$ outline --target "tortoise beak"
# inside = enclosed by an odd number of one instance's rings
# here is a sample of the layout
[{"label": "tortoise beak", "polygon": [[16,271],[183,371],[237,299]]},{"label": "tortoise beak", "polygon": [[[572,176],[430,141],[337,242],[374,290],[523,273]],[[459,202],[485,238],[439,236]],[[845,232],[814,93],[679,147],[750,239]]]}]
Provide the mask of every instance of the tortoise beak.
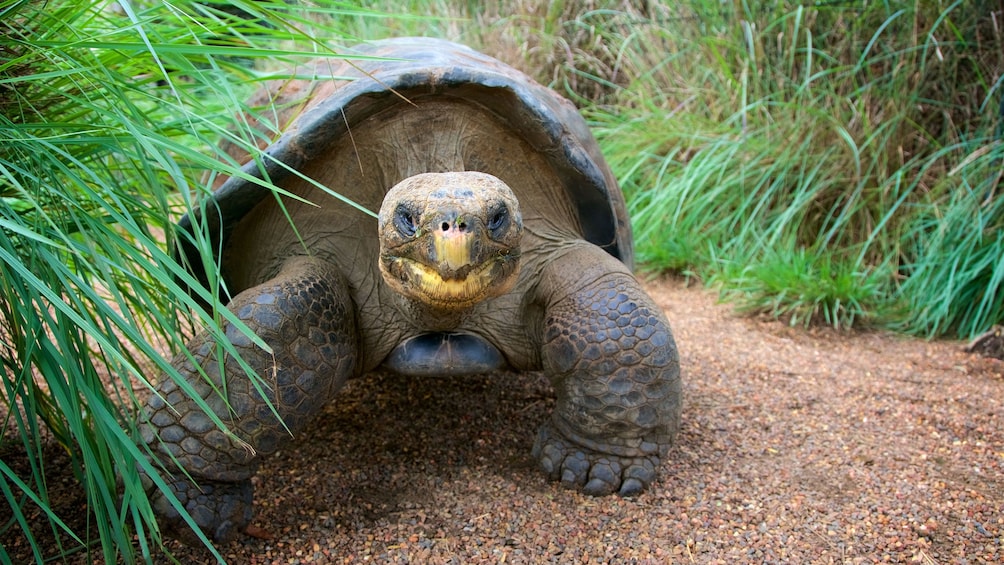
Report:
[{"label": "tortoise beak", "polygon": [[478,240],[475,222],[469,222],[460,216],[452,216],[438,222],[433,226],[432,261],[444,279],[463,277],[480,260],[477,256]]}]

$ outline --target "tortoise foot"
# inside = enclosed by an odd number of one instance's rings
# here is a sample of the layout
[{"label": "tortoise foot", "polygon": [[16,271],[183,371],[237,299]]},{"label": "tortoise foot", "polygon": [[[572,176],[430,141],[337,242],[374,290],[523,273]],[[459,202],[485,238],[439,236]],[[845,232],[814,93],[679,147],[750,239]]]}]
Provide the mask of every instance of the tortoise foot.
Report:
[{"label": "tortoise foot", "polygon": [[[228,543],[245,531],[252,518],[253,487],[249,479],[233,482],[214,481],[201,479],[196,484],[183,475],[173,476],[164,474],[168,486],[207,538],[216,543]],[[193,546],[203,545],[197,535],[161,491],[153,487],[151,482],[150,500],[163,534]]]},{"label": "tortoise foot", "polygon": [[540,430],[531,455],[537,460],[542,471],[552,480],[559,480],[564,488],[581,490],[585,494],[593,496],[606,496],[614,493],[628,497],[638,495],[654,481],[660,461],[658,453],[646,454],[639,451],[634,454],[626,453],[624,447],[611,445],[605,447],[601,442],[588,441],[588,447],[568,438],[548,422]]}]

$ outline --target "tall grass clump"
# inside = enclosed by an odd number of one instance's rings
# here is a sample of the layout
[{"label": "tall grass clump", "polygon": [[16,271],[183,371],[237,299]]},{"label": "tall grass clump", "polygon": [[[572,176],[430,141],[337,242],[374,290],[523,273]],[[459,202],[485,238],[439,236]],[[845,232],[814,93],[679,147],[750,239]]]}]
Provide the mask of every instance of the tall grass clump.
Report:
[{"label": "tall grass clump", "polygon": [[[821,3],[814,7],[785,1],[746,4],[693,1],[662,6],[660,14],[606,13],[608,40],[619,42],[619,63],[628,81],[606,105],[591,109],[601,142],[628,195],[640,259],[650,268],[689,272],[715,284],[743,308],[787,314],[792,322],[822,319],[838,327],[867,319],[923,335],[973,335],[1001,318],[1004,301],[1000,262],[1000,190],[1001,150],[999,101],[1004,54],[999,27],[1001,15],[985,3]],[[842,275],[859,284],[839,284]]]},{"label": "tall grass clump", "polygon": [[[217,331],[224,317],[238,323],[218,301],[216,292],[202,291],[170,254],[174,219],[198,206],[216,176],[240,174],[235,163],[215,147],[222,138],[262,158],[257,149],[262,134],[248,125],[252,116],[267,124],[270,113],[245,106],[243,102],[260,81],[271,78],[265,69],[335,53],[314,37],[336,35],[308,31],[320,17],[349,10],[337,4],[313,3],[310,10],[293,11],[286,2],[176,2],[169,4],[66,0],[0,0],[0,378],[3,387],[0,444],[0,492],[10,512],[1,512],[0,543],[0,563],[27,552],[39,563],[78,552],[98,553],[105,562],[147,560],[160,551],[160,536],[136,466],[160,481],[144,447],[136,447],[135,412],[142,392],[163,376],[180,379],[167,360],[196,326]],[[50,499],[53,440],[60,446],[87,499],[85,507],[65,509]],[[209,262],[213,256],[210,234],[195,233],[190,240]]]},{"label": "tall grass clump", "polygon": [[930,335],[952,333],[962,336],[973,336],[1004,320],[1004,201],[1001,178],[1004,173],[1004,146],[999,137],[976,143],[965,143],[965,149],[951,147],[951,151],[971,150],[971,154],[946,174],[942,182],[950,185],[937,190],[938,198],[912,216],[905,227],[903,238],[905,260],[901,270],[904,279],[898,293],[908,314],[897,321],[898,327]]}]

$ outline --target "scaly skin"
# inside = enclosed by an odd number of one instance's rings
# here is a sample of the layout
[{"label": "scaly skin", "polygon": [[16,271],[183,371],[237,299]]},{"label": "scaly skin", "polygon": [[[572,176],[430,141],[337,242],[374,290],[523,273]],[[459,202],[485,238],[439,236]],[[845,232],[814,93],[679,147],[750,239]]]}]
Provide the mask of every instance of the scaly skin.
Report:
[{"label": "scaly skin", "polygon": [[[351,301],[344,280],[334,267],[314,258],[298,257],[290,259],[276,277],[235,297],[228,307],[274,350],[272,355],[259,348],[228,322],[224,332],[244,360],[266,381],[263,392],[285,422],[284,428],[235,359],[228,358],[223,361],[225,380],[221,378],[215,343],[207,333],[200,333],[187,345],[195,360],[181,354],[174,362],[181,375],[237,437],[227,437],[173,380],[164,379],[147,402],[140,431],[142,440],[152,447],[171,475],[164,477],[172,491],[211,540],[225,542],[244,530],[251,518],[252,492],[250,478],[257,469],[258,456],[271,454],[301,429],[355,372],[358,357],[357,330]],[[150,494],[163,531],[190,543],[198,539],[159,490]],[[225,387],[230,409],[213,389]],[[209,380],[202,377],[196,365],[201,366]],[[194,482],[177,469],[184,469]],[[154,487],[147,477],[148,491]]]},{"label": "scaly skin", "polygon": [[655,479],[656,471],[677,432],[681,407],[681,383],[677,350],[665,317],[623,265],[595,246],[584,245],[550,264],[542,279],[540,292],[546,293],[542,351],[544,369],[557,391],[557,406],[551,419],[541,429],[532,453],[543,471],[553,480],[559,480],[566,488],[577,488],[590,495],[620,494],[628,497],[639,493]]}]

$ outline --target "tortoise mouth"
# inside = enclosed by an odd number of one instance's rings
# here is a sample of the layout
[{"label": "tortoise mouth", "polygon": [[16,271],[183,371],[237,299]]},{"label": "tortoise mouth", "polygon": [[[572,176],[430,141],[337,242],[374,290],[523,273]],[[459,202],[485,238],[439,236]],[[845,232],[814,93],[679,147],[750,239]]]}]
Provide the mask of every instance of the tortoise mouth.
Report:
[{"label": "tortoise mouth", "polygon": [[384,278],[390,286],[402,295],[439,308],[448,309],[466,308],[486,299],[504,294],[513,288],[517,279],[519,268],[519,253],[511,250],[507,253],[497,255],[479,265],[470,266],[454,276],[445,276],[437,269],[418,261],[404,257],[387,255],[381,257],[380,265]]}]

